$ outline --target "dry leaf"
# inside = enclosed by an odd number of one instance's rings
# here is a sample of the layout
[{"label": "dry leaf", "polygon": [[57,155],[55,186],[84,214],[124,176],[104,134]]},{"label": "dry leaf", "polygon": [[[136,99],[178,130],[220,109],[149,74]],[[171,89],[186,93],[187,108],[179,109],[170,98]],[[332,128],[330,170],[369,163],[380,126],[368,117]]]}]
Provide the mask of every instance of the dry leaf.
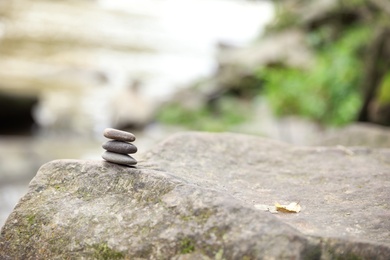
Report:
[{"label": "dry leaf", "polygon": [[277,202],[276,201],[275,206],[277,211],[289,213],[296,213],[300,212],[301,208],[299,202],[293,202],[287,205],[282,205]]}]

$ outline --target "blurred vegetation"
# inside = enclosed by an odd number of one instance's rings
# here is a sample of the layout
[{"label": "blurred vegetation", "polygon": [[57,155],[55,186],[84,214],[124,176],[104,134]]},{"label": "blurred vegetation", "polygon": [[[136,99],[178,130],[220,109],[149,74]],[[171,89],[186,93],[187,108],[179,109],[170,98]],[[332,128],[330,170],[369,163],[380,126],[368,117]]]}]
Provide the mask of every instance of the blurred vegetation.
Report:
[{"label": "blurred vegetation", "polygon": [[277,1],[277,16],[274,23],[268,28],[270,33],[296,28],[303,30],[307,37],[307,41],[315,55],[315,65],[310,69],[302,70],[280,66],[273,66],[265,69],[258,74],[259,78],[265,79],[265,92],[276,114],[281,115],[295,114],[307,117],[321,123],[329,125],[343,125],[357,120],[362,121],[368,121],[386,125],[390,125],[390,113],[388,108],[390,104],[390,62],[390,37],[389,33],[390,23],[390,2],[383,0],[342,0],[334,1],[332,7],[319,12],[320,6],[316,6],[315,1],[296,0],[294,1]]},{"label": "blurred vegetation", "polygon": [[[245,84],[244,80],[235,80],[241,85],[226,88],[226,85],[220,87],[221,91],[217,101],[213,100],[213,105],[206,99],[203,107],[193,109],[177,104],[170,105],[161,111],[159,119],[166,123],[174,124],[178,123],[199,130],[224,131],[251,118],[250,106],[241,106],[243,100],[253,100],[259,95],[264,95],[268,100],[275,114],[280,116],[297,115],[305,117],[324,125],[340,126],[355,121],[368,121],[390,126],[390,2],[382,0],[335,0],[330,8],[321,6],[319,1],[297,0],[285,1],[275,1],[277,12],[275,20],[267,29],[265,37],[290,30],[298,30],[304,32],[306,43],[314,55],[314,65],[306,69],[287,66],[283,60],[272,64],[265,64],[253,69],[250,84]],[[251,98],[236,93],[253,93]]]},{"label": "blurred vegetation", "polygon": [[341,38],[335,41],[323,44],[322,38],[327,39],[326,32],[320,31],[313,32],[308,34],[308,40],[312,40],[312,45],[316,50],[316,58],[314,66],[306,70],[284,67],[273,66],[260,71],[259,78],[265,80],[265,93],[277,115],[289,115],[293,114],[303,116],[324,124],[337,125],[345,124],[355,120],[362,103],[359,90],[359,85],[363,76],[363,60],[359,57],[367,40],[371,37],[372,31],[366,26],[355,26],[347,30]]},{"label": "blurred vegetation", "polygon": [[378,100],[380,104],[390,104],[390,70],[383,79],[380,86],[379,91],[379,100]]},{"label": "blurred vegetation", "polygon": [[206,131],[219,132],[231,130],[232,127],[246,121],[250,118],[250,104],[233,97],[225,97],[213,105],[207,105],[194,108],[186,107],[178,103],[174,103],[168,104],[165,108],[161,110],[158,116],[159,121],[169,124],[175,125],[176,124],[180,124],[186,127],[200,131]]}]

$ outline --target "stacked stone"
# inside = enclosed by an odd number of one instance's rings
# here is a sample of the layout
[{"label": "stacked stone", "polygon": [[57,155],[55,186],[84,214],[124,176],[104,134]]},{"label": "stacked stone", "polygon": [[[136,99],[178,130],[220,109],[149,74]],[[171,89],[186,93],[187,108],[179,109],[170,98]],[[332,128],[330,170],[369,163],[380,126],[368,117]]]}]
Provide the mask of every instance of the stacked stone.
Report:
[{"label": "stacked stone", "polygon": [[104,131],[104,136],[107,138],[112,140],[105,142],[102,146],[106,151],[103,153],[102,158],[109,162],[124,165],[134,165],[138,162],[131,156],[128,154],[133,154],[137,152],[137,147],[130,142],[135,142],[135,136],[131,133],[111,128],[106,128]]}]

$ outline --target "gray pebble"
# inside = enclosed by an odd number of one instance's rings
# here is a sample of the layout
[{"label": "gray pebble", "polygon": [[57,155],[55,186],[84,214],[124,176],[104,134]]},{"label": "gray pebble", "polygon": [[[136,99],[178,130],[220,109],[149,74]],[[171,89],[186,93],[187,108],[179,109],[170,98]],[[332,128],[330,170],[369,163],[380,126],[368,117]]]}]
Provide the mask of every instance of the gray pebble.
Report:
[{"label": "gray pebble", "polygon": [[104,143],[102,146],[105,150],[116,153],[127,154],[132,154],[137,152],[137,147],[134,145],[130,143],[122,141],[111,140]]},{"label": "gray pebble", "polygon": [[106,151],[102,154],[102,158],[109,162],[126,165],[133,165],[137,164],[137,161],[132,157],[126,154],[120,154],[107,151]]},{"label": "gray pebble", "polygon": [[104,136],[107,138],[116,140],[121,141],[133,142],[136,138],[135,137],[132,133],[111,128],[106,128],[104,131]]}]

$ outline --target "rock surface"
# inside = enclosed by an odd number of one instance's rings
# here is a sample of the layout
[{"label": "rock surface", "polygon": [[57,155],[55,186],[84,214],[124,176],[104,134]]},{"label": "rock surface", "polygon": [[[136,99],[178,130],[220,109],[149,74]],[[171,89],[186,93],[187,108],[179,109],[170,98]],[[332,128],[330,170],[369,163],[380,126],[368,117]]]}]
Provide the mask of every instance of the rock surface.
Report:
[{"label": "rock surface", "polygon": [[[125,167],[101,161],[60,160],[43,165],[30,184],[29,191],[20,201],[1,230],[0,241],[0,259],[64,259],[68,258],[101,259],[328,259],[390,259],[390,149],[332,147],[299,147],[250,136],[230,134],[183,133],[172,136],[144,155],[136,168]],[[276,201],[283,204],[299,200],[303,210],[296,214],[281,213],[274,214],[260,209],[272,204]]]}]

